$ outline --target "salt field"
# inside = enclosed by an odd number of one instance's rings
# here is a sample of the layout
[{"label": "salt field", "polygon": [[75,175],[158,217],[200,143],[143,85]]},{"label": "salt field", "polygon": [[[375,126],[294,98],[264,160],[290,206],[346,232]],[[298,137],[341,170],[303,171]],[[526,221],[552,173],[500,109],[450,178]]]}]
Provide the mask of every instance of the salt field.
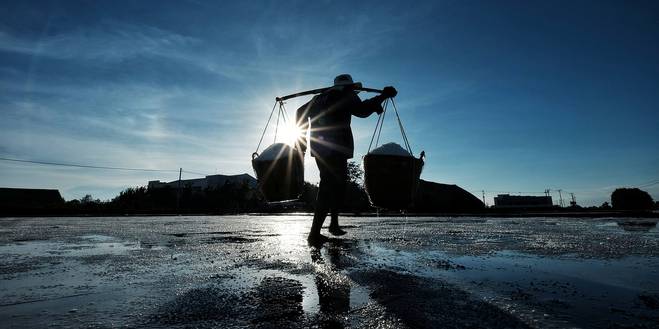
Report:
[{"label": "salt field", "polygon": [[307,247],[306,238],[311,222],[309,214],[272,216],[196,216],[65,218],[0,218],[0,327],[7,328],[219,327],[416,328],[440,327],[527,328],[550,328],[655,327],[659,321],[659,232],[655,220],[626,218],[583,219],[575,218],[386,217],[349,217],[341,219],[349,233],[318,248]]}]

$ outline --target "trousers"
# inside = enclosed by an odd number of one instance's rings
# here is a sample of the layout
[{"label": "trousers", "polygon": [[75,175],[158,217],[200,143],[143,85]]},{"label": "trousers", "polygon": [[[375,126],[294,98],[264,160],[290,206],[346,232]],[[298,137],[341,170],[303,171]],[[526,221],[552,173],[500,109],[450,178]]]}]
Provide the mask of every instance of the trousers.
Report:
[{"label": "trousers", "polygon": [[338,213],[343,203],[345,192],[347,177],[347,158],[341,157],[327,157],[321,158],[317,157],[316,162],[318,166],[320,174],[320,181],[316,204],[316,214],[325,216],[330,211]]}]

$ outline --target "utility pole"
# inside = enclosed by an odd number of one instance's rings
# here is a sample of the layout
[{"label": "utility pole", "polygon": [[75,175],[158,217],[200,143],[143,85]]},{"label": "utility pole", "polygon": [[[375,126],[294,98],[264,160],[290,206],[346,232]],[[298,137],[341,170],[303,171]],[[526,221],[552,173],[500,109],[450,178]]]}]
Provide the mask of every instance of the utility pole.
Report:
[{"label": "utility pole", "polygon": [[179,207],[180,203],[180,194],[181,182],[182,172],[182,168],[180,168],[179,172],[179,176],[177,188],[177,193],[176,208],[177,214],[180,215]]},{"label": "utility pole", "polygon": [[577,206],[576,199],[574,195],[574,193],[570,193],[571,197],[571,201],[570,203],[571,207],[575,207]]},{"label": "utility pole", "polygon": [[559,192],[559,204],[561,208],[564,207],[564,203],[562,197],[562,189],[558,189],[557,191]]},{"label": "utility pole", "polygon": [[483,189],[482,191],[482,199],[484,206],[488,206],[487,205],[485,201],[485,193]]}]

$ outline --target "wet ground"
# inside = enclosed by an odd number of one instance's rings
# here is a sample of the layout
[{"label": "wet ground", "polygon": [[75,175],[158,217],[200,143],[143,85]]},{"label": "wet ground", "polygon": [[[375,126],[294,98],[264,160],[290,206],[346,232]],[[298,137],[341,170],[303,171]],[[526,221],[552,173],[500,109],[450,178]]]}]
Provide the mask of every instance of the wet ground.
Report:
[{"label": "wet ground", "polygon": [[343,218],[349,234],[317,248],[308,248],[305,239],[311,221],[308,215],[275,216],[63,218],[0,218],[0,328],[120,327],[227,328],[349,328],[657,328],[659,323],[659,232],[655,221],[627,219],[529,218]]}]

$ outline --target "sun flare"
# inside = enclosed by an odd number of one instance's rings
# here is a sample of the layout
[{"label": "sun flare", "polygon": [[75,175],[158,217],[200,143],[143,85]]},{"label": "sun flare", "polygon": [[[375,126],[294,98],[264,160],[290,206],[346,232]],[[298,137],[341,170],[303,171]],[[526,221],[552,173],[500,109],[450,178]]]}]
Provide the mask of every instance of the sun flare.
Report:
[{"label": "sun flare", "polygon": [[302,137],[302,130],[294,124],[290,123],[280,126],[280,131],[283,142],[284,142],[290,145],[294,145],[295,141],[299,138]]}]

